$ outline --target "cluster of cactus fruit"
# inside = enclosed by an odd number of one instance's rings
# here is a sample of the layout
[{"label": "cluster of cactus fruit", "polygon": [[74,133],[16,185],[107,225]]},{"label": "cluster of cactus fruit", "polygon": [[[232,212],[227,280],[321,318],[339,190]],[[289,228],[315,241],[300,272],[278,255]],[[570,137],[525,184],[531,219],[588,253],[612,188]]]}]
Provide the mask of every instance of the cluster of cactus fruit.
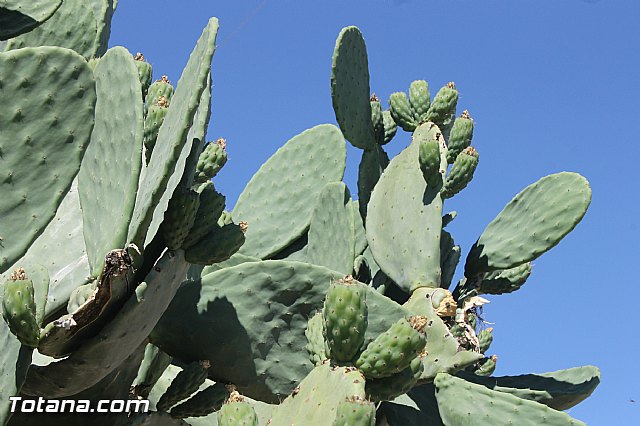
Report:
[{"label": "cluster of cactus fruit", "polygon": [[[407,93],[392,93],[387,111],[370,91],[367,52],[361,32],[355,27],[344,28],[337,39],[332,63],[331,92],[338,127],[326,123],[304,131],[281,147],[250,180],[232,211],[225,211],[226,200],[211,181],[227,162],[225,139],[205,143],[211,103],[211,64],[218,25],[214,17],[205,28],[175,88],[165,76],[152,83],[153,70],[142,54],[131,55],[123,46],[106,49],[116,0],[45,0],[37,2],[0,1],[0,165],[5,174],[0,183],[0,257],[2,320],[0,324],[0,424],[219,425],[409,425],[583,424],[563,412],[588,397],[599,383],[599,369],[589,366],[539,374],[493,377],[498,356],[488,354],[494,335],[479,315],[489,296],[518,290],[531,274],[531,261],[553,247],[581,221],[591,200],[591,190],[582,175],[564,172],[544,177],[515,196],[482,233],[467,255],[462,279],[451,285],[463,252],[446,227],[458,213],[443,213],[443,203],[469,186],[478,165],[478,153],[472,145],[474,122],[467,110],[455,117],[459,95],[454,83],[445,84],[432,99],[426,80],[413,81]],[[145,413],[44,414],[10,411],[10,397],[70,400],[147,399],[152,410]],[[356,201],[344,183],[346,140],[362,151]],[[409,145],[391,160],[383,147],[395,138],[399,128],[412,134]]]}]

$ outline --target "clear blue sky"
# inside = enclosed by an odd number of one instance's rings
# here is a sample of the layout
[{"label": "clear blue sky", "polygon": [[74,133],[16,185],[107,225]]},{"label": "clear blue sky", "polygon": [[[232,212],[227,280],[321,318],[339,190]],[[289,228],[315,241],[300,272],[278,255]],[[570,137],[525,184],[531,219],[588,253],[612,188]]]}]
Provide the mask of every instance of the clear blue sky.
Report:
[{"label": "clear blue sky", "polygon": [[[580,172],[590,180],[594,193],[591,207],[582,223],[558,246],[535,262],[534,273],[524,288],[514,294],[492,297],[484,317],[494,324],[495,341],[490,351],[500,356],[496,375],[542,372],[590,364],[601,367],[603,381],[593,396],[569,412],[590,425],[640,424],[640,374],[637,367],[639,349],[636,304],[640,212],[637,165],[640,160],[637,101],[640,97],[640,2],[636,0],[543,0],[527,1],[295,0],[179,1],[121,0],[113,24],[111,45],[125,45],[131,52],[142,51],[153,64],[156,78],[165,73],[176,82],[194,44],[210,15],[220,18],[219,48],[213,60],[213,112],[208,138],[226,137],[230,160],[216,181],[231,207],[254,172],[284,142],[301,131],[320,123],[335,123],[330,96],[330,65],[335,39],[342,27],[355,24],[362,30],[368,47],[372,89],[386,102],[391,92],[407,89],[413,79],[427,79],[434,94],[445,82],[454,81],[461,92],[459,110],[469,109],[477,124],[473,143],[480,153],[480,164],[471,186],[445,207],[460,213],[450,230],[466,251],[486,225],[520,189],[545,175],[563,170]],[[359,151],[351,148],[345,181],[355,194]],[[400,133],[388,148],[393,155],[408,143],[410,134]]]}]

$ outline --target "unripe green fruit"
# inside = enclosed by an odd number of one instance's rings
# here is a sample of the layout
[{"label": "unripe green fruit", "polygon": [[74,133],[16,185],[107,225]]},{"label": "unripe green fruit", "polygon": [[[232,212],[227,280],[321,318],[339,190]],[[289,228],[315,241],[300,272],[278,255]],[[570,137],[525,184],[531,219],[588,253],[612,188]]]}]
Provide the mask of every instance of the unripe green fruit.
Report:
[{"label": "unripe green fruit", "polygon": [[447,144],[448,149],[447,156],[447,162],[450,164],[454,163],[457,156],[465,149],[471,145],[474,127],[474,122],[467,110],[464,110],[460,117],[456,118],[450,132]]},{"label": "unripe green fruit", "polygon": [[154,82],[149,86],[145,99],[145,106],[147,109],[156,104],[159,98],[163,96],[170,102],[174,92],[174,89],[167,77],[166,75]]},{"label": "unripe green fruit", "polygon": [[326,296],[323,311],[323,333],[327,348],[327,357],[339,362],[348,362],[352,361],[362,346],[367,325],[367,308],[364,289],[350,277],[348,277],[331,284]]},{"label": "unripe green fruit", "polygon": [[384,144],[385,131],[383,115],[382,107],[380,102],[378,98],[373,94],[370,101],[371,107],[371,112],[372,122],[374,130],[374,136],[376,143],[380,144],[380,145]]},{"label": "unripe green fruit", "polygon": [[426,344],[426,338],[423,329],[427,322],[426,317],[415,316],[408,319],[402,319],[393,324],[389,329],[371,342],[356,360],[355,364],[367,378],[383,378],[402,371],[413,361],[424,348]]},{"label": "unripe green fruit", "polygon": [[398,92],[391,94],[389,101],[391,114],[394,121],[404,130],[412,133],[418,125],[418,123],[413,116],[413,114],[406,93],[402,92]]},{"label": "unripe green fruit", "polygon": [[199,205],[199,194],[192,190],[178,188],[174,192],[164,216],[164,220],[161,227],[166,245],[171,250],[176,250],[181,248],[193,225]]},{"label": "unripe green fruit", "polygon": [[434,123],[445,133],[450,129],[453,124],[455,116],[455,112],[458,99],[458,92],[453,82],[449,82],[446,86],[442,87],[435,96],[430,106],[425,118],[425,121],[430,121]]},{"label": "unripe green fruit", "polygon": [[216,175],[227,162],[226,144],[226,140],[220,137],[217,141],[208,143],[199,157],[196,168],[194,181],[197,183],[203,183],[215,177]]},{"label": "unripe green fruit", "polygon": [[419,147],[419,164],[424,178],[427,183],[428,187],[436,187],[441,180],[442,176],[440,172],[440,146],[437,140],[432,139],[430,140],[421,140]]},{"label": "unripe green fruit", "polygon": [[383,142],[380,144],[382,145],[386,144],[391,141],[397,132],[397,125],[392,116],[390,110],[385,110],[383,113],[384,135]]},{"label": "unripe green fruit", "polygon": [[483,330],[478,334],[479,348],[481,353],[485,353],[489,348],[493,340],[493,337],[492,332],[493,328],[488,328]]},{"label": "unripe green fruit", "polygon": [[494,373],[496,366],[497,360],[497,356],[494,355],[490,357],[480,361],[480,366],[473,373],[480,376],[489,376]]},{"label": "unripe green fruit", "polygon": [[478,152],[472,147],[468,147],[458,155],[446,179],[441,192],[443,199],[451,198],[452,197],[466,187],[473,177],[473,175],[478,164]]},{"label": "unripe green fruit", "polygon": [[144,133],[143,140],[145,148],[145,153],[147,164],[155,146],[160,128],[168,112],[169,103],[166,97],[160,97],[156,103],[150,107],[145,118],[144,127]]},{"label": "unripe green fruit", "polygon": [[206,235],[218,227],[218,221],[224,209],[226,201],[225,196],[215,190],[214,182],[208,181],[198,188],[199,196],[199,206],[196,213],[193,225],[184,241],[182,247],[187,248],[193,246],[203,239]]},{"label": "unripe green fruit", "polygon": [[416,80],[411,83],[409,90],[409,100],[414,119],[419,123],[426,122],[427,114],[431,104],[430,93],[428,83],[424,80]]},{"label": "unripe green fruit", "polygon": [[151,64],[146,61],[144,55],[141,53],[137,53],[134,57],[134,62],[137,68],[140,81],[142,88],[142,92],[143,98],[146,94],[148,89],[152,82],[152,68]]},{"label": "unripe green fruit", "polygon": [[532,271],[532,266],[530,261],[510,269],[494,271],[486,274],[480,285],[478,292],[480,294],[494,294],[496,295],[510,293],[517,290],[526,282]]},{"label": "unripe green fruit", "polygon": [[376,412],[375,405],[371,402],[358,397],[353,397],[339,403],[337,407],[335,421],[334,419],[333,426],[374,426],[376,422],[375,416]]},{"label": "unripe green fruit", "polygon": [[322,313],[319,312],[309,319],[305,333],[306,338],[307,336],[307,343],[306,348],[309,354],[311,360],[315,365],[319,365],[327,358],[325,350],[325,345],[323,333],[323,325],[324,321]]},{"label": "unripe green fruit", "polygon": [[4,283],[4,293],[2,302],[3,316],[11,331],[18,339],[22,344],[34,348],[38,346],[40,330],[36,317],[36,308],[34,296],[34,289],[32,281],[27,278],[24,269],[20,268],[11,275],[9,280]]},{"label": "unripe green fruit", "polygon": [[368,397],[375,401],[390,401],[407,392],[414,386],[420,378],[424,369],[423,358],[420,355],[410,362],[409,366],[400,372],[384,378],[376,379],[367,379],[365,386],[366,393]]},{"label": "unripe green fruit", "polygon": [[218,412],[218,426],[258,426],[258,418],[256,413],[252,406],[243,399],[237,392],[233,392],[229,399]]}]

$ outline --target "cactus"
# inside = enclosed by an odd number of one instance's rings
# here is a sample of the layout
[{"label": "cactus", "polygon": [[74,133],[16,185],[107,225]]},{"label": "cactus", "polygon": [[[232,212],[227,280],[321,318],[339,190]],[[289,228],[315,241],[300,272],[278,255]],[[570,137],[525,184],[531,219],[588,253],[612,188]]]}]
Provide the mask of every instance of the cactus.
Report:
[{"label": "cactus", "polygon": [[[475,124],[466,110],[456,119],[458,91],[450,82],[431,99],[427,80],[414,80],[406,92],[392,93],[387,111],[370,91],[367,49],[357,27],[344,28],[336,41],[331,70],[331,94],[337,125],[317,125],[294,137],[278,150],[249,181],[232,211],[224,211],[226,199],[212,181],[227,161],[224,138],[205,144],[211,109],[211,65],[219,23],[211,18],[198,41],[174,90],[166,76],[151,84],[152,65],[120,46],[107,50],[110,23],[117,1],[41,0],[32,4],[10,0],[0,5],[0,70],[3,103],[0,107],[0,164],[8,174],[0,183],[0,273],[15,272],[3,277],[0,370],[0,400],[15,396],[95,400],[131,396],[151,399],[155,413],[51,420],[58,424],[208,424],[253,424],[374,425],[377,418],[390,424],[534,424],[546,420],[555,424],[582,424],[561,412],[588,397],[599,383],[599,370],[586,367],[536,375],[493,377],[498,357],[487,353],[495,336],[482,320],[483,296],[517,291],[532,273],[531,262],[557,244],[580,222],[590,203],[591,189],[582,175],[564,172],[545,177],[521,191],[486,228],[466,256],[464,276],[449,292],[462,252],[449,226],[457,213],[443,214],[443,205],[471,182],[479,159],[471,144]],[[358,171],[358,201],[343,181],[346,164],[346,140],[363,151]],[[399,126],[412,134],[410,143],[391,159],[382,146],[392,141]],[[33,424],[32,416],[14,415],[0,404],[0,424]],[[411,420],[397,420],[411,401]]]}]

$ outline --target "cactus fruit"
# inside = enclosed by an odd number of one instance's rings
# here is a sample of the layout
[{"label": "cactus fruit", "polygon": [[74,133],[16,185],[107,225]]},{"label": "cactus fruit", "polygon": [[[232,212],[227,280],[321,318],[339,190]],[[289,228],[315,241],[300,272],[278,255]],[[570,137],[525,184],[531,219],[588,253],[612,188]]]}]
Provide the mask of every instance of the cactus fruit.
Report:
[{"label": "cactus fruit", "polygon": [[489,376],[493,374],[495,370],[498,357],[494,355],[484,359],[479,362],[479,366],[474,370],[474,374],[481,376]]},{"label": "cactus fruit", "polygon": [[478,294],[503,294],[510,293],[517,290],[526,282],[532,271],[532,264],[528,262],[519,266],[505,270],[494,271],[486,274],[482,280],[478,289]]},{"label": "cactus fruit", "polygon": [[467,110],[464,110],[462,114],[457,118],[455,120],[451,129],[447,143],[448,150],[447,157],[448,164],[453,164],[457,156],[466,148],[470,146],[473,135],[474,126],[474,122]]},{"label": "cactus fruit", "polygon": [[168,112],[169,102],[165,96],[160,96],[155,103],[148,108],[144,124],[144,140],[146,162],[148,163],[157,140],[159,130]]},{"label": "cactus fruit", "polygon": [[187,398],[203,384],[207,376],[207,372],[210,367],[210,362],[205,360],[198,362],[193,362],[188,365],[174,378],[169,387],[159,400],[156,406],[159,411],[167,411],[178,402]]},{"label": "cactus fruit", "polygon": [[467,147],[457,157],[444,183],[441,193],[443,199],[451,198],[467,186],[472,179],[476,168],[478,164],[479,153],[472,147]]},{"label": "cactus fruit", "polygon": [[307,328],[305,330],[305,335],[307,338],[307,343],[306,348],[309,354],[310,358],[314,365],[320,365],[323,361],[327,359],[323,329],[324,321],[322,312],[319,312],[310,318],[307,324]]},{"label": "cactus fruit", "polygon": [[383,142],[382,144],[386,144],[391,141],[397,132],[397,125],[393,118],[390,110],[385,110],[383,113],[384,135]]},{"label": "cactus fruit", "polygon": [[427,113],[431,104],[431,99],[428,84],[425,80],[416,80],[411,83],[409,89],[409,103],[415,120],[419,123],[425,122],[427,118]]},{"label": "cactus fruit", "polygon": [[356,360],[355,365],[368,378],[376,379],[390,376],[407,368],[424,348],[426,344],[426,338],[423,329],[427,322],[426,318],[421,316],[415,316],[408,319],[402,319],[393,324],[388,330],[369,343],[366,348]]},{"label": "cactus fruit", "polygon": [[376,379],[366,379],[365,389],[368,397],[375,401],[390,401],[407,392],[416,385],[424,370],[423,357],[424,356],[420,355],[411,361],[410,365],[400,372],[387,377]]},{"label": "cactus fruit", "polygon": [[435,187],[442,180],[442,176],[440,172],[440,162],[441,158],[440,151],[440,145],[438,141],[433,139],[428,140],[421,140],[419,147],[419,164],[424,178],[427,183],[428,187]]},{"label": "cactus fruit", "polygon": [[258,418],[254,409],[237,391],[233,391],[229,398],[218,412],[218,426],[258,426]]},{"label": "cactus fruit", "polygon": [[364,336],[367,326],[367,307],[364,289],[349,276],[331,284],[327,293],[323,310],[323,333],[327,347],[327,357],[339,362],[351,362],[364,342]]},{"label": "cactus fruit", "polygon": [[394,121],[404,130],[409,132],[413,132],[419,124],[415,119],[413,115],[409,101],[405,92],[396,92],[391,95],[389,101],[391,115]]},{"label": "cactus fruit", "polygon": [[150,63],[146,61],[144,55],[138,51],[134,57],[135,64],[138,70],[140,81],[142,88],[142,96],[144,97],[146,94],[148,89],[152,82],[152,67]]},{"label": "cactus fruit", "polygon": [[203,183],[213,178],[227,162],[226,139],[220,138],[214,142],[210,142],[206,144],[202,153],[201,153],[197,163],[194,181],[197,183]]},{"label": "cactus fruit", "polygon": [[209,181],[201,184],[197,191],[199,194],[199,204],[193,224],[190,229],[188,234],[182,244],[184,248],[188,248],[194,245],[203,239],[206,235],[214,230],[218,226],[218,222],[225,207],[225,196],[216,191],[213,182]]},{"label": "cactus fruit", "polygon": [[167,76],[163,75],[160,79],[152,83],[148,88],[146,94],[145,101],[145,105],[147,109],[156,104],[159,98],[163,96],[170,102],[173,96],[174,92],[174,88],[171,84]]},{"label": "cactus fruit", "polygon": [[481,353],[486,353],[490,346],[493,340],[493,333],[492,335],[493,328],[490,327],[479,332],[477,336],[479,343],[479,348]]},{"label": "cactus fruit", "polygon": [[455,112],[459,94],[453,82],[450,82],[443,86],[434,97],[425,118],[425,121],[431,121],[440,127],[443,132],[447,133],[447,130],[450,129],[454,122]]},{"label": "cactus fruit", "polygon": [[371,118],[374,131],[374,137],[377,144],[383,145],[385,137],[385,129],[383,113],[382,107],[379,98],[373,93],[370,99],[371,109]]},{"label": "cactus fruit", "polygon": [[165,243],[170,250],[176,250],[182,247],[194,223],[200,202],[198,193],[189,189],[178,188],[171,199],[161,227]]},{"label": "cactus fruit", "polygon": [[337,407],[336,416],[332,426],[374,426],[376,423],[376,410],[373,403],[355,395],[339,403]]},{"label": "cactus fruit", "polygon": [[28,279],[23,268],[18,268],[3,285],[4,289],[4,293],[2,301],[3,316],[11,331],[20,341],[24,345],[34,348],[38,346],[40,330],[36,317],[36,308],[34,296],[34,287],[32,281]]}]

